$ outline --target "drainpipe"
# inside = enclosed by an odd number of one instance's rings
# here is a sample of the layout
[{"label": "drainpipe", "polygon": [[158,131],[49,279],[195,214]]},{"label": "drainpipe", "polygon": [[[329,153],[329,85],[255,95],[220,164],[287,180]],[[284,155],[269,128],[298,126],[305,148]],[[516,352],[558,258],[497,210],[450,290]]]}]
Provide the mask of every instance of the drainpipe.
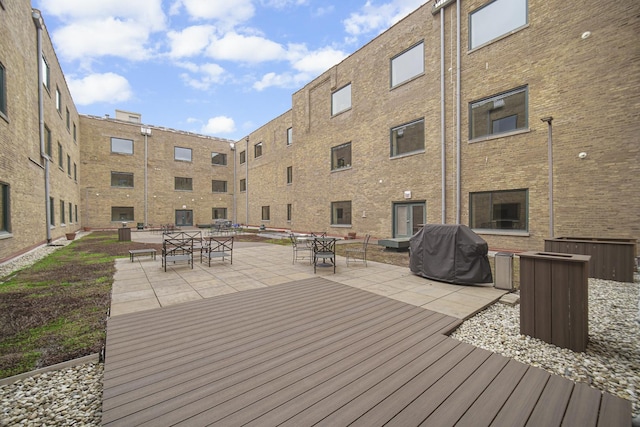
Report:
[{"label": "drainpipe", "polygon": [[549,234],[550,238],[554,238],[554,215],[553,192],[553,158],[552,135],[552,123],[553,117],[549,116],[550,117],[541,118],[541,121],[546,122],[548,126],[548,163],[549,207]]},{"label": "drainpipe", "polygon": [[440,29],[441,71],[441,142],[441,206],[441,220],[442,224],[446,224],[446,127],[445,116],[446,112],[445,107],[445,53],[444,18],[444,7],[440,11]]},{"label": "drainpipe", "polygon": [[460,36],[461,32],[460,25],[460,0],[456,0],[456,16],[457,26],[456,30],[457,47],[456,84],[456,116],[456,149],[457,153],[456,164],[456,193],[457,201],[456,220],[456,224],[460,224],[461,220],[461,113],[460,109],[461,105],[460,89],[461,91],[460,71],[461,45]]},{"label": "drainpipe", "polygon": [[246,144],[245,167],[245,200],[246,208],[245,206],[246,212],[246,225],[249,226],[249,189],[248,174],[249,152],[249,135],[246,138]]},{"label": "drainpipe", "polygon": [[32,17],[37,29],[37,52],[38,74],[38,106],[39,128],[40,150],[40,155],[44,165],[45,177],[45,204],[46,210],[45,214],[46,220],[46,236],[47,244],[50,244],[52,240],[50,227],[51,221],[50,183],[50,161],[49,157],[46,153],[45,147],[44,118],[44,108],[43,85],[42,81],[43,77],[42,48],[42,32],[44,24],[40,11],[36,9],[32,9]]}]

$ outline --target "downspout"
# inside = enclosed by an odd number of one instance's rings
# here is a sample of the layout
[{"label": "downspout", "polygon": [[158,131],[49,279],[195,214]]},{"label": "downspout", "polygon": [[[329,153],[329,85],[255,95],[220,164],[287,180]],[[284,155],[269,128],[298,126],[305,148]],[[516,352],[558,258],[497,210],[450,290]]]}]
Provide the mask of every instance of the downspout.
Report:
[{"label": "downspout", "polygon": [[42,46],[42,40],[43,20],[40,11],[36,9],[32,9],[32,17],[37,29],[37,52],[38,74],[38,109],[39,125],[40,155],[44,165],[45,177],[45,204],[46,210],[45,214],[46,218],[46,236],[47,244],[50,244],[52,240],[50,227],[51,221],[50,182],[50,160],[45,150],[44,127],[44,108],[43,85],[42,81],[43,77]]},{"label": "downspout", "polygon": [[457,25],[456,34],[457,43],[456,86],[456,116],[456,148],[457,152],[456,165],[456,193],[457,201],[456,220],[456,224],[460,224],[461,220],[461,113],[460,109],[461,105],[460,88],[461,90],[460,72],[461,44],[460,37],[461,33],[460,24],[460,0],[456,0]]},{"label": "downspout", "polygon": [[441,223],[446,224],[446,143],[445,102],[445,49],[444,26],[444,7],[440,11],[440,29],[441,71],[441,142]]},{"label": "downspout", "polygon": [[549,206],[549,234],[550,238],[554,238],[554,216],[553,183],[553,151],[552,128],[552,123],[553,117],[549,116],[550,117],[541,118],[541,121],[546,122],[548,126],[548,164]]},{"label": "downspout", "polygon": [[245,182],[245,196],[246,222],[247,228],[249,225],[249,189],[248,174],[249,152],[249,135],[246,138],[246,144],[245,167],[245,175],[246,173]]}]

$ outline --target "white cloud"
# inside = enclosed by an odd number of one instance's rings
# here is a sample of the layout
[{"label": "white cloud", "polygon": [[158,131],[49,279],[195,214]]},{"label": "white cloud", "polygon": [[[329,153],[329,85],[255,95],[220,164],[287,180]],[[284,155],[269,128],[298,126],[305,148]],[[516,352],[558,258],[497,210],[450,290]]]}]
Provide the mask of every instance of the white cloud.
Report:
[{"label": "white cloud", "polygon": [[178,0],[171,6],[171,13],[176,14],[182,6],[192,19],[203,19],[219,21],[219,24],[223,24],[230,28],[239,23],[245,22],[254,16],[255,10],[252,0],[210,0],[206,1],[202,0]]},{"label": "white cloud", "polygon": [[229,32],[219,39],[213,41],[206,51],[207,55],[218,60],[222,60],[237,61],[251,63],[256,63],[274,60],[285,59],[286,52],[282,45],[259,36],[246,36],[233,32]]},{"label": "white cloud", "polygon": [[204,134],[215,135],[235,132],[236,128],[235,123],[233,119],[225,116],[217,116],[208,120],[207,124],[202,127],[201,132]]},{"label": "white cloud", "polygon": [[215,32],[215,27],[208,25],[186,27],[183,31],[171,31],[167,33],[171,50],[169,56],[174,58],[189,57],[199,54],[208,46]]},{"label": "white cloud", "polygon": [[372,1],[368,0],[359,12],[352,13],[349,18],[343,21],[346,33],[355,36],[384,31],[424,3],[426,0],[396,0],[378,5],[374,5]]},{"label": "white cloud", "polygon": [[308,0],[263,0],[261,2],[264,6],[276,8],[280,9],[286,7],[290,5],[297,6],[304,5],[308,4]]},{"label": "white cloud", "polygon": [[320,74],[341,61],[348,55],[344,52],[330,47],[325,47],[318,50],[309,52],[305,49],[296,48],[292,49],[292,65],[296,70],[316,75]]},{"label": "white cloud", "polygon": [[188,63],[179,63],[178,65],[194,74],[198,74],[199,76],[195,77],[187,73],[182,73],[180,76],[187,85],[199,90],[208,90],[212,85],[222,83],[225,78],[225,69],[218,65],[213,63],[200,64]]},{"label": "white cloud", "polygon": [[40,0],[36,3],[46,16],[56,16],[64,22],[83,20],[98,20],[108,17],[116,17],[127,20],[138,21],[139,24],[154,30],[162,30],[165,26],[165,16],[162,10],[162,0],[120,0],[98,1],[76,0]]},{"label": "white cloud", "polygon": [[134,96],[128,81],[123,77],[114,73],[105,73],[103,74],[92,74],[80,79],[75,79],[71,77],[67,77],[67,82],[76,105],[89,105],[94,103],[103,102],[114,104],[129,100]]}]

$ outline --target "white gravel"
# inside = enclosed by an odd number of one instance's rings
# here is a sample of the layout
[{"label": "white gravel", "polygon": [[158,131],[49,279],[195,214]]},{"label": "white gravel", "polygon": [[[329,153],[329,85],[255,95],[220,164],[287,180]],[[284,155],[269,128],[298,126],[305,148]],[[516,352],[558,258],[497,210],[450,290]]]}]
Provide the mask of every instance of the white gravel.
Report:
[{"label": "white gravel", "polygon": [[[452,337],[579,382],[584,382],[600,390],[606,391],[631,401],[634,416],[640,416],[640,321],[639,317],[640,279],[636,274],[636,283],[623,283],[589,278],[589,342],[586,352],[578,353],[551,345],[539,340],[519,335],[519,306],[495,304],[462,324]],[[103,364],[89,363],[28,378],[0,387],[0,426],[39,426],[48,425],[65,426],[69,425],[100,426]],[[0,266],[0,278],[15,270],[29,265],[53,251],[56,247],[44,246]],[[62,246],[70,242],[58,241]]]}]

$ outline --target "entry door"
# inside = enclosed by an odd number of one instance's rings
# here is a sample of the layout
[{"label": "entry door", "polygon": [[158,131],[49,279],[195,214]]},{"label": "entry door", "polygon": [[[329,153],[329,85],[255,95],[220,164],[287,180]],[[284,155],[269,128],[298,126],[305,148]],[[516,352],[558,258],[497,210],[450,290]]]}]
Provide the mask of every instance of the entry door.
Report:
[{"label": "entry door", "polygon": [[426,223],[426,214],[425,203],[399,203],[394,205],[394,237],[410,237],[418,231]]},{"label": "entry door", "polygon": [[193,217],[192,210],[176,210],[175,213],[175,222],[176,226],[193,226]]}]

